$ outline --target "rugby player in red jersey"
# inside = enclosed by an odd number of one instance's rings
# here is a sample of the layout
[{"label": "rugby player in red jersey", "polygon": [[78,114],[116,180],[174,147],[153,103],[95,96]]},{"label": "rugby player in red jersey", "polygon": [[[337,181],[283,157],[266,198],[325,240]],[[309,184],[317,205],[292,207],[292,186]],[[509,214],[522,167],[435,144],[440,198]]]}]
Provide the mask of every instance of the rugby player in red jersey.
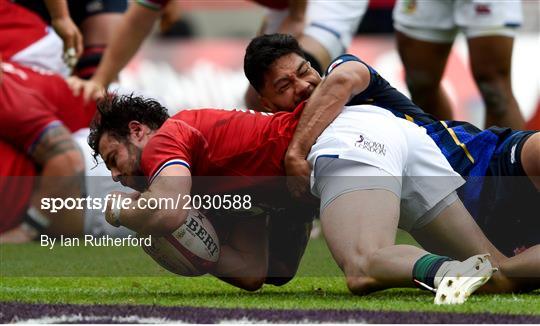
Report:
[{"label": "rugby player in red jersey", "polygon": [[[97,2],[90,0],[45,0],[41,1],[27,0],[11,0],[14,6],[23,7],[28,11],[39,15],[42,21],[52,26],[64,42],[64,53],[62,57],[61,46],[56,53],[57,58],[63,57],[69,67],[67,72],[81,78],[89,78],[94,72],[101,59],[103,53],[109,42],[110,36],[116,27],[128,5],[128,0],[101,0]],[[53,49],[45,49],[41,47],[34,54],[36,58],[42,57],[42,52],[46,50],[52,51]],[[79,33],[78,27],[82,30]]]},{"label": "rugby player in red jersey", "polygon": [[[332,252],[349,242],[342,238],[356,239],[366,237],[372,239],[369,246],[355,249],[372,251],[360,265],[347,263],[347,252],[336,257],[338,264],[344,269],[349,287],[353,293],[362,294],[390,287],[414,285],[411,276],[423,283],[430,281],[439,286],[437,303],[461,303],[491,276],[491,266],[485,256],[468,256],[485,252],[492,253],[491,261],[506,271],[513,261],[505,259],[485,237],[453,192],[463,183],[428,136],[411,123],[369,106],[360,106],[347,109],[312,149],[310,160],[321,160],[319,175],[314,178],[313,192],[321,197],[323,214],[351,216],[346,227],[335,225],[341,232],[341,237],[327,237]],[[260,178],[285,175],[283,159],[303,108],[299,106],[295,111],[272,114],[207,109],[183,111],[170,118],[158,102],[138,97],[112,97],[98,104],[99,114],[92,125],[89,143],[96,153],[102,156],[115,180],[142,193],[131,196],[139,201],[147,201],[151,198],[176,198],[180,195],[206,193],[219,194],[264,189],[271,205],[276,195],[285,195],[285,180],[277,178]],[[381,168],[352,167],[357,176],[389,175],[388,183],[372,190],[364,190],[361,179],[354,179],[353,192],[363,208],[358,219],[346,209],[348,204],[339,198],[329,198],[337,189],[323,178],[332,171],[323,159],[331,152],[337,152],[344,157],[369,160]],[[144,234],[162,235],[169,234],[184,222],[187,212],[181,209],[140,209],[145,206],[135,203],[130,209],[118,210],[109,208],[105,216],[111,224],[124,226]],[[448,255],[466,260],[462,262],[432,254],[413,246],[393,244],[398,221],[401,228],[415,231],[420,237],[423,232],[441,234],[472,232],[475,238],[437,237],[439,244]],[[422,183],[422,192],[414,185],[407,182],[392,181],[394,177],[421,175],[422,171],[431,176],[445,176],[444,184]],[[508,290],[508,280],[501,272],[494,278],[493,291]],[[386,123],[406,134],[405,139],[416,139],[405,144],[401,132],[380,136],[381,125]],[[348,137],[357,138],[356,129],[359,125],[370,134],[365,143],[344,140]],[[458,271],[475,281],[466,283],[443,282]],[[198,176],[220,176],[237,177],[224,183],[220,178],[202,183]],[[353,119],[352,135],[339,131]],[[400,198],[403,211],[400,218],[399,206]],[[377,235],[377,239],[372,238],[366,231]],[[418,207],[418,202],[425,202],[426,206]],[[453,299],[444,299],[459,292]]]},{"label": "rugby player in red jersey", "polygon": [[[2,211],[2,216],[0,219],[0,243],[2,242],[2,238],[1,234],[14,228],[20,225],[22,219],[31,197],[34,184],[34,177],[36,174],[36,168],[30,159],[23,153],[18,151],[3,140],[0,143],[0,152],[2,159],[0,166],[0,207]],[[22,234],[13,238],[11,242],[27,242],[28,238],[24,236],[25,232],[19,232]]]},{"label": "rugby player in red jersey", "polygon": [[[111,37],[110,43],[103,55],[103,58],[91,79],[87,81],[76,78],[70,78],[69,83],[77,96],[81,91],[86,99],[92,98],[96,99],[103,95],[104,91],[117,77],[122,68],[126,65],[152,30],[154,24],[163,13],[170,0],[137,0],[127,10],[124,16]],[[287,4],[293,14],[287,16],[293,18],[283,20],[284,27],[281,31],[301,30],[304,24],[303,20],[306,2],[305,0],[292,0],[287,2]],[[278,7],[282,8],[280,0]],[[266,0],[261,4],[266,5]],[[277,2],[272,2],[274,7]]]},{"label": "rugby player in red jersey", "polygon": [[8,60],[21,63],[30,66],[46,69],[67,75],[69,68],[62,59],[63,40],[67,49],[72,48],[76,49],[74,56],[78,57],[82,50],[82,39],[79,31],[69,16],[66,5],[64,1],[50,0],[46,1],[51,13],[55,17],[54,24],[56,30],[62,39],[35,13],[9,0],[0,0],[0,30],[2,34],[0,41],[0,56],[4,60]]},{"label": "rugby player in red jersey", "polygon": [[[31,200],[33,191],[39,182],[39,171],[29,156],[3,141],[0,141],[0,151],[2,158],[0,165],[0,210],[2,214],[0,220],[0,243],[23,243],[32,241],[37,227],[44,234],[51,236],[59,234],[52,229],[35,224],[31,217],[25,216]],[[111,191],[124,191],[128,190],[112,180],[109,172],[104,166],[103,161],[95,162],[87,142],[89,128],[83,128],[72,135],[84,158],[84,180],[81,185],[84,189],[83,194],[90,199],[101,198],[105,201],[105,196]],[[82,220],[84,227],[81,234],[73,234],[73,236],[93,235],[98,236],[108,235],[112,237],[123,237],[135,234],[125,228],[116,228],[108,224],[105,220],[102,210],[95,207],[90,207],[83,205],[85,209],[76,209],[69,212],[77,215],[76,220]],[[59,211],[63,209],[55,205]]]},{"label": "rugby player in red jersey", "polygon": [[[34,235],[45,229],[53,235],[82,235],[82,219],[72,212],[66,211],[56,215],[40,210],[40,199],[46,197],[80,197],[81,187],[79,176],[84,172],[84,160],[70,133],[88,125],[95,111],[95,103],[83,104],[82,98],[73,96],[63,78],[45,71],[28,68],[14,63],[2,62],[0,66],[0,140],[6,145],[3,155],[10,156],[20,153],[30,158],[41,178],[36,184],[26,213],[27,221],[35,230]],[[13,175],[35,175],[30,171],[22,173],[15,170]],[[12,173],[7,160],[7,170],[2,169],[3,173]],[[18,213],[18,209],[14,209],[14,214]]]}]

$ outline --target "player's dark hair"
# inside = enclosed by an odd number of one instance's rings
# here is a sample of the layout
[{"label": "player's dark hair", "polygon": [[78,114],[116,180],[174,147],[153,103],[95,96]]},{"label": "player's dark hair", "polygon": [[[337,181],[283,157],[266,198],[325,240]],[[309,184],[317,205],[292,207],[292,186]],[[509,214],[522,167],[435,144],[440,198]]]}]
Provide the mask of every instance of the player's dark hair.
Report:
[{"label": "player's dark hair", "polygon": [[295,53],[304,58],[304,53],[300,47],[298,42],[293,36],[286,34],[266,34],[255,38],[250,42],[246,50],[244,61],[244,72],[251,85],[252,85],[258,93],[264,84],[264,76],[275,61],[283,56],[291,53]]},{"label": "player's dark hair", "polygon": [[169,117],[167,109],[154,99],[131,95],[123,95],[109,94],[97,103],[97,112],[91,124],[88,140],[89,145],[93,150],[95,159],[99,154],[98,150],[100,139],[106,132],[120,141],[126,141],[130,133],[128,123],[134,120],[146,125],[153,130],[158,130]]}]

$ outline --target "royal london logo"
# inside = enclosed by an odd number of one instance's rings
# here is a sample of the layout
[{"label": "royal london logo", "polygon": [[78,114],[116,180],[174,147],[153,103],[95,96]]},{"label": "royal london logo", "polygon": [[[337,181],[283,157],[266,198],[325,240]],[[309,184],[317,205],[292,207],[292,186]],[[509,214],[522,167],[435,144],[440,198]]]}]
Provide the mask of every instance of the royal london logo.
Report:
[{"label": "royal london logo", "polygon": [[361,134],[360,133],[358,140],[357,139],[354,145],[354,146],[361,149],[366,150],[373,153],[384,156],[386,155],[386,149],[385,144],[373,141]]}]

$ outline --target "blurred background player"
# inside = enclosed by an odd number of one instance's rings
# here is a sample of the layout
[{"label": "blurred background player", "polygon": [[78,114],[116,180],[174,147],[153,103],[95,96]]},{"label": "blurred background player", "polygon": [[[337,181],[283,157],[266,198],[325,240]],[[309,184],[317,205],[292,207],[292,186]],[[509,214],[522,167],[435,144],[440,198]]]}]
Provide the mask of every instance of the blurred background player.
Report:
[{"label": "blurred background player", "polygon": [[[81,97],[74,97],[64,79],[59,75],[47,70],[35,67],[29,67],[13,62],[0,62],[0,112],[1,118],[0,150],[3,159],[0,165],[0,209],[3,213],[0,219],[0,243],[21,243],[33,240],[38,234],[76,236],[85,234],[123,236],[133,233],[124,228],[114,228],[107,224],[101,210],[71,210],[63,209],[56,213],[40,209],[40,199],[48,197],[64,197],[77,198],[87,196],[95,198],[104,197],[106,193],[125,189],[112,181],[102,162],[94,160],[86,140],[89,132],[88,127],[95,111],[95,102],[84,102]],[[39,24],[31,24],[29,30],[35,30]]]},{"label": "blurred background player", "polygon": [[[70,81],[76,95],[82,88],[83,94],[85,99],[96,98],[101,95],[108,85],[116,79],[119,73],[134,55],[146,38],[151,32],[155,22],[166,12],[167,7],[177,5],[175,1],[165,0],[138,0],[132,3],[125,14],[111,40],[111,47],[104,53],[103,63],[99,65],[94,76],[87,82],[75,79]],[[296,1],[290,0],[289,4],[296,14],[283,23],[287,25],[292,29],[298,29],[298,25],[303,23],[296,18],[303,18],[300,12],[305,1]],[[174,12],[177,8],[172,7],[170,10]]]},{"label": "blurred background player", "polygon": [[261,34],[286,33],[296,37],[310,62],[315,69],[322,73],[333,59],[347,51],[363,17],[368,7],[369,0],[349,1],[325,1],[309,0],[307,4],[304,21],[300,28],[288,29],[287,20],[293,15],[292,8],[285,6],[286,0],[280,8],[273,7],[268,10],[261,28]]},{"label": "blurred background player", "polygon": [[398,0],[394,9],[394,25],[397,36],[397,47],[405,69],[407,85],[411,93],[412,99],[418,106],[442,120],[452,119],[452,109],[446,92],[441,85],[441,81],[452,45],[459,31],[463,32],[467,38],[472,74],[480,92],[486,109],[485,127],[496,125],[520,129],[524,129],[524,120],[512,91],[511,80],[511,64],[513,44],[516,28],[522,24],[521,1],[507,0],[478,1],[470,0]]},{"label": "blurred background player", "polygon": [[[3,159],[0,165],[0,207],[3,213],[0,219],[0,243],[22,243],[29,242],[35,239],[37,234],[46,234],[50,236],[67,235],[62,233],[46,221],[41,220],[35,221],[36,216],[29,216],[26,212],[28,207],[32,205],[31,200],[34,189],[40,181],[39,171],[32,159],[25,154],[6,143],[0,140],[0,150]],[[94,160],[91,150],[88,145],[87,140],[89,129],[83,128],[73,134],[73,138],[83,156],[84,164],[84,180],[81,185],[83,189],[81,195],[85,197],[104,199],[107,194],[114,191],[124,191],[128,190],[112,180],[109,173],[101,159]],[[117,228],[110,225],[106,222],[102,209],[88,209],[85,204],[83,209],[75,209],[70,212],[70,219],[63,220],[66,225],[62,227],[64,232],[68,231],[70,235],[78,237],[87,234],[96,236],[109,235],[113,237],[123,237],[135,233],[125,228]],[[57,214],[64,214],[66,210],[62,210]],[[76,226],[82,224],[82,229]],[[54,195],[51,193],[46,196]]]},{"label": "blurred background player", "polygon": [[[70,69],[62,56],[69,48],[73,48],[75,58],[82,53],[82,40],[80,32],[71,19],[65,1],[48,0],[47,4],[50,8],[56,32],[41,19],[38,14],[8,0],[0,0],[0,31],[2,35],[0,39],[0,54],[3,60],[8,60],[28,66],[41,68],[56,72],[66,76],[70,73]],[[57,35],[63,35],[62,39]]]},{"label": "blurred background player", "polygon": [[[332,59],[347,51],[363,17],[368,7],[369,0],[347,1],[327,1],[309,0],[305,12],[305,23],[301,25],[302,29],[295,28],[287,30],[287,21],[292,15],[292,9],[286,7],[286,1],[282,1],[281,7],[273,7],[269,9],[264,19],[260,34],[266,34],[281,33],[290,34],[296,37],[305,53],[306,58],[315,70],[322,74]],[[260,102],[255,90],[250,85],[245,97],[246,107],[267,110]]]},{"label": "blurred background player", "polygon": [[[28,9],[37,13],[46,22],[52,25],[64,41],[64,50],[69,50],[70,46],[76,49],[77,63],[73,74],[86,79],[92,76],[102,57],[104,50],[109,43],[112,34],[121,19],[123,13],[126,9],[128,4],[128,0],[15,0],[16,3]],[[75,47],[69,40],[70,30],[66,31],[62,26],[67,25],[67,20],[66,15],[71,17],[73,22],[79,27],[82,34],[82,42]],[[48,3],[52,3],[57,7],[64,7],[56,11],[61,11],[63,20],[61,21],[56,17],[50,9],[53,5]],[[77,41],[81,42],[80,33]]]},{"label": "blurred background player", "polygon": [[40,203],[41,198],[50,197],[81,197],[83,187],[81,177],[84,172],[84,160],[70,133],[88,126],[95,111],[95,103],[90,102],[84,105],[81,98],[73,97],[63,78],[47,71],[30,68],[14,63],[0,63],[2,75],[0,85],[0,140],[26,156],[32,161],[38,174],[42,176],[35,185],[26,214],[27,220],[34,228],[34,236],[46,229],[57,235],[62,234],[67,235],[82,234],[83,222],[75,212],[66,210],[61,214],[56,214],[42,210]]}]

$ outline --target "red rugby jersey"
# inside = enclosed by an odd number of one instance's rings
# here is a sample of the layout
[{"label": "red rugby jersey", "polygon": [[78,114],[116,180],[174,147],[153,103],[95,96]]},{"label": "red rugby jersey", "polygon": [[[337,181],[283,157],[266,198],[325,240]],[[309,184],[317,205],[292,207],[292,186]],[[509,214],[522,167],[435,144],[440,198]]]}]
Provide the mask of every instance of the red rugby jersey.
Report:
[{"label": "red rugby jersey", "polygon": [[[184,110],[167,120],[148,143],[142,153],[141,166],[144,173],[151,183],[164,167],[174,164],[180,164],[189,168],[193,176],[229,176],[240,177],[279,176],[285,175],[283,159],[289,143],[294,133],[303,105],[300,105],[294,112],[281,112],[274,114],[251,111],[210,109],[190,110]],[[254,178],[260,182],[264,178]],[[224,188],[234,188],[234,184]],[[215,184],[214,193],[219,187]],[[248,178],[239,178],[246,182]]]},{"label": "red rugby jersey", "polygon": [[47,26],[43,20],[35,13],[19,5],[15,4],[8,0],[0,0],[0,30],[2,35],[0,38],[0,58],[6,60],[21,50],[26,48],[47,35]]},{"label": "red rugby jersey", "polygon": [[60,122],[73,132],[84,127],[88,127],[96,109],[96,105],[94,101],[85,104],[82,95],[75,97],[62,77],[47,71],[26,67],[17,63],[3,62],[0,66],[2,82],[0,86],[0,124],[1,128],[0,133],[2,138],[24,151],[29,150],[31,146],[49,125]]}]

